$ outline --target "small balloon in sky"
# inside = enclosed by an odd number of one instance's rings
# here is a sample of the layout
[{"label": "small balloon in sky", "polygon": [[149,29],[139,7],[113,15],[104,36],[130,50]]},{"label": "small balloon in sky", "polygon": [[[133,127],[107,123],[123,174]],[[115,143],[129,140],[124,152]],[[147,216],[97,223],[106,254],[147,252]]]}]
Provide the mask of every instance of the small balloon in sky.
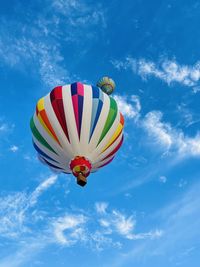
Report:
[{"label": "small balloon in sky", "polygon": [[114,158],[123,141],[123,135],[124,119],[118,108],[116,101],[98,87],[77,82],[75,83],[56,87],[48,94],[37,102],[36,109],[30,123],[32,134],[34,147],[38,154],[40,161],[54,170],[68,174],[72,173],[76,178],[79,185],[84,186],[87,182],[87,178],[91,172],[95,172],[104,166],[110,163]]},{"label": "small balloon in sky", "polygon": [[114,80],[106,76],[102,78],[97,82],[97,86],[100,88],[101,88],[102,91],[109,95],[112,94],[115,88],[115,84]]}]

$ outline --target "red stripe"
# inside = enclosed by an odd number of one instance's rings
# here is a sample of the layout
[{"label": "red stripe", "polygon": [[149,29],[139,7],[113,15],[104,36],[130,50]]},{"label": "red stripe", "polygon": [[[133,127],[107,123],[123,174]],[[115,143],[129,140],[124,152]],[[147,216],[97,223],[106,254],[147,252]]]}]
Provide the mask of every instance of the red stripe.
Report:
[{"label": "red stripe", "polygon": [[107,165],[108,164],[114,159],[114,155],[109,161],[98,167],[99,168],[100,168]]},{"label": "red stripe", "polygon": [[108,158],[117,152],[118,150],[121,146],[123,141],[123,135],[122,138],[120,142],[110,154],[105,157],[102,161]]},{"label": "red stripe", "polygon": [[122,125],[123,127],[124,125],[124,118],[122,114],[120,112],[120,122]]},{"label": "red stripe", "polygon": [[57,118],[69,142],[69,138],[68,131],[66,121],[64,110],[64,108],[62,96],[62,86],[60,86],[53,89],[50,94],[51,103]]},{"label": "red stripe", "polygon": [[79,113],[78,106],[78,95],[76,94],[77,95],[73,95],[72,98],[73,105],[75,118],[76,122],[77,130],[79,134],[79,120],[78,111]]}]

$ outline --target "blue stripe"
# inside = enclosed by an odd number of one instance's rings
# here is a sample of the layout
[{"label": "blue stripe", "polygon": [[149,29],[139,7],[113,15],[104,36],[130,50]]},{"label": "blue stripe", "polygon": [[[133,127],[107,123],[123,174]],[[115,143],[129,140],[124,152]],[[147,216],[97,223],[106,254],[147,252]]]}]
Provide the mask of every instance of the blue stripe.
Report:
[{"label": "blue stripe", "polygon": [[97,123],[102,109],[103,104],[102,100],[99,100],[97,105],[97,103],[94,103],[94,99],[93,101],[94,105],[93,104],[92,115],[92,123],[93,121],[90,134],[90,141],[91,139],[91,138],[95,129]]},{"label": "blue stripe", "polygon": [[72,85],[71,83],[71,94],[72,96],[77,94],[77,83],[73,83]]},{"label": "blue stripe", "polygon": [[78,108],[79,122],[79,137],[80,139],[80,134],[81,130],[82,120],[83,106],[83,96],[80,96],[79,94],[78,99]]},{"label": "blue stripe", "polygon": [[46,160],[47,159],[42,158],[47,164],[48,165],[52,167],[57,169],[62,170],[62,169],[54,165]]},{"label": "blue stripe", "polygon": [[97,87],[92,86],[93,98],[99,98],[99,95],[100,89]]},{"label": "blue stripe", "polygon": [[41,155],[53,161],[59,163],[50,157],[39,148],[34,142],[33,140],[33,145],[37,152]]}]

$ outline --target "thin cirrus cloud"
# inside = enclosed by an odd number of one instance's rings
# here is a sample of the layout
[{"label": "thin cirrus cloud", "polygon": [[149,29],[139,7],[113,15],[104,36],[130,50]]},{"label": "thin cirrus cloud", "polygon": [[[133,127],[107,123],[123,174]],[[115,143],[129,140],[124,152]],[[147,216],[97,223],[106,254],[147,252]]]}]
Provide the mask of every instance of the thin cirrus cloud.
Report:
[{"label": "thin cirrus cloud", "polygon": [[34,207],[37,203],[39,197],[51,186],[55,183],[57,179],[57,175],[51,175],[46,179],[42,182],[39,185],[32,193],[28,194],[25,192],[15,192],[15,193],[0,197],[0,222],[1,220],[0,229],[0,236],[11,238],[18,238],[23,235],[32,232],[30,228],[29,223],[34,221],[35,218],[37,220],[36,215],[35,217],[30,213],[30,209]]},{"label": "thin cirrus cloud", "polygon": [[[136,219],[132,216],[128,216],[115,209],[106,211],[104,211],[102,215],[100,212],[101,216],[99,219],[99,222],[102,227],[107,234],[116,233],[124,238],[131,240],[145,239],[148,238],[152,239],[161,237],[163,235],[163,231],[161,230],[155,230],[144,233],[135,233],[136,225]],[[96,207],[99,206],[106,204],[103,202],[99,202],[101,203],[96,203]]]},{"label": "thin cirrus cloud", "polygon": [[164,59],[157,63],[146,59],[137,59],[130,57],[126,57],[124,61],[116,60],[112,60],[111,62],[115,68],[119,70],[122,69],[126,70],[130,69],[134,73],[140,76],[144,79],[148,78],[153,77],[160,79],[168,84],[177,83],[188,87],[192,87],[194,92],[200,91],[198,86],[200,78],[200,62],[197,62],[193,65],[183,65],[179,64],[176,60],[172,60]]},{"label": "thin cirrus cloud", "polygon": [[106,202],[96,202],[95,205],[96,212],[100,214],[105,214],[106,212],[107,206],[108,208],[108,203]]},{"label": "thin cirrus cloud", "polygon": [[137,122],[137,126],[139,126],[147,135],[151,140],[151,144],[159,145],[160,148],[164,150],[164,152],[176,152],[179,158],[186,157],[196,157],[200,156],[200,134],[197,132],[196,136],[191,137],[186,135],[182,130],[174,127],[169,123],[163,121],[163,112],[154,110],[149,112],[144,116],[142,117],[140,112],[141,108],[140,100],[138,96],[132,95],[129,102],[127,96],[120,96],[116,95],[114,97],[118,104],[120,110],[125,117],[129,119],[133,119],[133,122]]},{"label": "thin cirrus cloud", "polygon": [[45,43],[40,42],[36,43],[31,39],[27,37],[13,37],[8,35],[6,43],[0,43],[0,57],[3,62],[7,65],[13,68],[25,68],[24,64],[28,62],[33,63],[38,66],[38,76],[45,85],[50,86],[55,86],[55,84],[61,84],[65,82],[65,81],[69,79],[69,73],[61,64],[64,60],[60,53],[59,49],[56,45],[52,47]]},{"label": "thin cirrus cloud", "polygon": [[58,12],[59,13],[66,16],[68,23],[69,24],[74,27],[87,26],[95,25],[99,24],[100,27],[106,27],[106,20],[105,15],[103,11],[104,10],[100,8],[100,6],[97,7],[93,6],[93,7],[88,5],[83,1],[71,0],[67,1],[59,0],[53,0],[52,3],[52,8]]},{"label": "thin cirrus cloud", "polygon": [[7,123],[3,121],[5,120],[0,118],[0,133],[1,135],[9,133],[11,133],[15,127],[15,124]]},{"label": "thin cirrus cloud", "polygon": [[[155,230],[144,233],[135,233],[136,219],[132,215],[128,216],[116,209],[108,209],[108,203],[104,202],[99,202],[95,204],[95,209],[93,209],[86,214],[81,212],[77,212],[71,209],[63,214],[62,212],[53,218],[46,212],[40,210],[37,204],[40,196],[46,192],[50,187],[56,183],[57,179],[57,175],[51,175],[37,186],[35,190],[29,194],[26,192],[18,192],[0,197],[0,218],[1,222],[0,229],[0,236],[13,241],[27,240],[37,235],[42,237],[46,244],[55,243],[64,246],[73,246],[77,244],[81,244],[85,246],[89,246],[93,249],[102,250],[107,246],[121,246],[120,238],[132,240],[148,238],[157,238],[162,235],[162,231]],[[45,225],[33,231],[33,226],[38,224],[38,220]],[[97,222],[93,220],[94,216],[98,218]],[[107,223],[102,224],[103,221]],[[44,231],[41,229],[47,229]]]},{"label": "thin cirrus cloud", "polygon": [[162,147],[167,151],[176,152],[180,158],[183,157],[200,156],[200,134],[198,133],[193,137],[186,136],[182,130],[180,129],[173,128],[170,123],[163,122],[162,119],[163,114],[159,111],[152,111],[148,113],[147,113],[142,122],[141,123],[142,126],[145,130],[153,142],[160,145]]},{"label": "thin cirrus cloud", "polygon": [[12,145],[9,150],[14,153],[18,151],[19,149],[19,147],[15,145]]},{"label": "thin cirrus cloud", "polygon": [[114,95],[114,99],[115,99],[118,105],[119,109],[126,118],[137,120],[139,118],[140,114],[141,106],[139,97],[136,95],[131,95],[129,102],[127,96]]},{"label": "thin cirrus cloud", "polygon": [[[118,249],[123,246],[121,240],[154,239],[160,238],[163,234],[163,230],[154,230],[144,233],[135,233],[136,219],[121,212],[115,209],[107,209],[108,203],[104,202],[99,202],[95,204],[95,210],[90,211],[85,214],[72,210],[69,211],[52,218],[47,212],[42,213],[35,207],[36,201],[42,193],[55,183],[57,177],[49,177],[43,182],[29,195],[25,193],[18,193],[1,198],[0,211],[0,217],[1,221],[0,230],[0,236],[12,241],[19,243],[23,240],[22,245],[19,245],[17,252],[0,260],[0,266],[18,267],[28,263],[35,254],[39,253],[46,247],[53,244],[59,246],[69,248],[67,247],[83,246],[94,251],[101,251],[110,247]],[[40,223],[40,228],[32,230],[31,223],[37,223],[39,217]],[[41,227],[41,222],[45,223],[44,227]],[[108,224],[102,224],[103,220]],[[97,220],[92,219],[96,216]],[[27,245],[31,242],[31,246]],[[30,200],[35,199],[35,201]]]},{"label": "thin cirrus cloud", "polygon": [[[200,219],[198,215],[200,206],[200,194],[199,196],[200,183],[197,181],[196,183],[180,196],[177,196],[176,200],[169,203],[164,207],[153,214],[151,216],[157,220],[158,216],[160,220],[159,227],[163,230],[164,234],[155,242],[151,242],[151,240],[142,240],[138,246],[132,246],[127,252],[125,256],[119,255],[104,266],[112,266],[121,267],[125,266],[140,265],[145,262],[149,262],[143,266],[154,266],[155,262],[161,267],[164,261],[167,265],[174,266],[179,265],[180,261],[182,262],[190,256],[189,261],[191,263],[193,255],[189,252],[193,250],[199,250],[199,235],[198,235]],[[167,255],[167,259],[163,258],[163,255]]]},{"label": "thin cirrus cloud", "polygon": [[[121,239],[133,240],[144,239],[153,239],[161,237],[163,234],[163,230],[152,230],[148,232],[144,233],[135,233],[136,223],[136,218],[133,218],[133,216],[128,216],[118,210],[114,209],[108,209],[108,203],[104,202],[97,202],[95,205],[95,212],[93,211],[86,215],[80,214],[73,214],[72,212],[58,218],[52,222],[53,228],[53,232],[55,237],[55,241],[59,244],[63,246],[73,246],[77,243],[90,247],[95,250],[102,250],[110,246],[115,247],[122,246]],[[93,217],[97,217],[97,222],[92,220]]]},{"label": "thin cirrus cloud", "polygon": [[[12,68],[25,71],[27,70],[27,62],[29,66],[33,64],[34,68],[30,69],[29,75],[31,73],[41,80],[44,85],[51,87],[75,80],[80,79],[76,74],[70,74],[70,65],[66,66],[66,55],[63,55],[62,44],[64,46],[78,43],[80,38],[83,43],[84,39],[83,36],[85,31],[90,30],[90,36],[86,39],[95,37],[96,33],[96,29],[94,26],[98,25],[100,29],[106,27],[106,21],[104,13],[100,6],[93,5],[89,6],[85,3],[81,1],[69,1],[55,0],[49,2],[48,14],[46,9],[42,10],[34,17],[31,25],[24,23],[22,28],[21,21],[7,21],[3,16],[1,19],[0,31],[2,38],[0,42],[0,59],[2,63]],[[52,14],[51,19],[49,19],[49,14]],[[15,32],[13,32],[12,28],[16,28]]]}]

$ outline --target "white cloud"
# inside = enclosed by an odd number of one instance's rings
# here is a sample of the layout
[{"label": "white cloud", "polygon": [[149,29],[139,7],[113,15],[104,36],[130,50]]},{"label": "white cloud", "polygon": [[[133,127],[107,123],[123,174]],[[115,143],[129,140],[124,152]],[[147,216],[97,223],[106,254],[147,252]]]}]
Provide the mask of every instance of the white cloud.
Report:
[{"label": "white cloud", "polygon": [[[144,233],[135,233],[136,219],[119,211],[116,209],[108,209],[108,202],[97,202],[94,210],[85,212],[79,209],[75,210],[70,208],[63,215],[63,210],[58,209],[57,217],[53,217],[43,208],[45,207],[40,208],[36,205],[41,194],[42,194],[57,181],[57,175],[52,175],[44,181],[40,183],[38,187],[30,194],[23,192],[16,193],[0,198],[0,236],[20,242],[22,240],[24,242],[35,242],[36,248],[40,250],[45,246],[55,243],[68,247],[78,244],[92,249],[93,250],[102,250],[112,246],[112,247],[119,248],[123,246],[123,242],[118,240],[119,238],[133,240],[159,237],[157,230]],[[13,266],[20,266],[21,263],[27,261],[33,252],[31,249],[27,255],[23,254],[16,254],[13,259]],[[4,266],[3,263],[7,262],[7,259],[0,261],[0,266]],[[37,222],[42,223],[39,228],[35,229],[37,226]],[[37,242],[34,241],[36,236],[38,237]]]},{"label": "white cloud", "polygon": [[125,117],[132,119],[138,120],[137,119],[139,118],[140,114],[141,106],[140,101],[138,96],[134,95],[131,96],[129,102],[127,96],[114,95],[113,97],[116,101],[118,105],[119,109]]},{"label": "white cloud", "polygon": [[108,206],[108,203],[104,202],[99,202],[95,203],[95,206],[97,213],[104,214],[105,214],[106,210]]},{"label": "white cloud", "polygon": [[8,133],[12,132],[15,126],[14,124],[6,123],[5,123],[3,119],[0,118],[0,134],[7,133]]},{"label": "white cloud", "polygon": [[[109,227],[110,226],[110,222],[108,220],[104,219],[100,219],[99,222],[101,226],[105,227]],[[111,232],[112,232],[112,231],[111,230]]]},{"label": "white cloud", "polygon": [[66,13],[70,13],[72,10],[80,8],[80,1],[74,0],[70,0],[66,1],[62,0],[55,0],[53,1],[52,2],[52,6],[62,13],[64,12],[66,15]]},{"label": "white cloud", "polygon": [[12,252],[9,256],[4,257],[0,259],[0,267],[21,267],[25,264],[29,265],[30,261],[31,261],[33,256],[41,251],[45,246],[47,241],[46,240],[42,240],[42,237],[39,236],[34,239],[29,240],[28,242],[24,240],[23,241],[20,247],[16,252]]},{"label": "white cloud", "polygon": [[[45,8],[40,11],[30,25],[21,25],[20,21],[1,19],[0,33],[2,37],[0,43],[0,58],[3,63],[13,68],[17,68],[18,70],[27,71],[27,65],[31,71],[27,75],[34,75],[40,79],[49,88],[65,84],[74,80],[80,79],[77,75],[71,74],[70,71],[71,66],[68,62],[67,55],[62,53],[62,46],[71,45],[71,43],[80,47],[79,43],[88,42],[88,40],[96,38],[96,26],[98,25],[99,30],[106,27],[106,21],[104,11],[100,4],[88,5],[83,1],[70,0],[70,1],[57,0],[48,2],[48,9]],[[14,35],[11,29],[16,28]],[[80,54],[85,52],[80,49]],[[76,55],[78,58],[80,55]],[[20,10],[18,12],[20,15]]]},{"label": "white cloud", "polygon": [[19,148],[17,147],[19,146],[13,145],[12,145],[9,150],[13,152],[13,153],[17,152]]},{"label": "white cloud", "polygon": [[68,24],[76,28],[81,27],[88,27],[92,25],[97,25],[98,23],[100,27],[106,27],[106,21],[105,16],[103,10],[100,6],[99,4],[98,6],[92,5],[88,5],[83,1],[71,0],[67,1],[59,0],[54,0],[52,4],[52,7],[58,12],[66,17]]},{"label": "white cloud", "polygon": [[4,62],[12,67],[18,67],[24,63],[25,65],[28,61],[30,65],[32,61],[36,67],[37,66],[38,71],[41,79],[43,83],[50,87],[53,87],[57,85],[61,85],[65,83],[69,78],[69,74],[67,70],[63,67],[63,63],[64,59],[61,55],[59,49],[56,45],[51,45],[44,43],[34,41],[27,37],[17,38],[10,37],[6,42],[11,44],[9,46],[4,43],[0,43],[0,56],[4,61]]},{"label": "white cloud", "polygon": [[109,210],[107,202],[99,202],[95,204],[95,213],[91,212],[87,212],[87,216],[81,213],[77,214],[72,213],[72,212],[58,218],[55,218],[51,223],[56,241],[58,243],[64,246],[72,246],[78,243],[87,246],[91,247],[93,249],[102,250],[109,246],[117,247],[121,247],[124,243],[118,241],[119,237],[130,240],[159,238],[162,234],[161,230],[150,231],[145,233],[135,233],[136,218],[135,220],[132,216],[128,216],[115,209],[116,210]]},{"label": "white cloud", "polygon": [[6,132],[8,129],[8,125],[4,123],[0,125],[0,132]]},{"label": "white cloud", "polygon": [[97,213],[100,215],[99,222],[100,226],[104,228],[103,229],[98,231],[100,231],[103,235],[104,234],[108,235],[117,234],[122,237],[131,240],[135,240],[140,239],[151,238],[151,239],[160,237],[163,234],[161,230],[150,231],[145,233],[135,233],[136,221],[136,219],[132,216],[128,216],[115,209],[113,210],[107,210],[103,209],[103,213],[97,209]]},{"label": "white cloud", "polygon": [[54,229],[54,234],[57,241],[59,243],[62,245],[70,246],[83,239],[84,233],[84,226],[87,220],[87,218],[85,216],[81,215],[64,215],[66,216],[57,219],[56,222],[53,223]]},{"label": "white cloud", "polygon": [[132,233],[133,233],[136,222],[133,218],[132,216],[131,216],[127,218],[122,214],[118,211],[114,210],[113,213],[113,223],[115,227],[117,232],[121,235],[127,238],[128,239],[132,239]]},{"label": "white cloud", "polygon": [[[125,266],[136,266],[141,265],[145,262],[148,263],[144,266],[154,266],[155,262],[159,265],[156,266],[162,266],[163,260],[163,255],[167,255],[167,258],[170,259],[169,263],[173,266],[177,266],[177,257],[184,265],[183,257],[187,257],[187,253],[194,247],[199,248],[194,244],[199,244],[199,231],[200,219],[199,215],[200,203],[200,196],[199,192],[200,188],[200,183],[196,182],[183,193],[175,196],[173,200],[164,207],[152,214],[150,218],[155,218],[159,223],[159,227],[163,231],[155,230],[154,234],[161,238],[152,243],[151,237],[150,239],[139,242],[136,247],[135,243],[127,250],[125,255],[118,254],[116,258],[111,260],[105,267],[112,266],[122,267]],[[187,258],[185,262],[189,262],[190,258]],[[199,176],[197,176],[195,181],[198,181]],[[198,256],[198,251],[195,255]],[[192,258],[194,255],[191,255],[191,260]]]},{"label": "white cloud", "polygon": [[56,182],[56,181],[58,177],[57,175],[52,175],[44,181],[34,190],[30,196],[30,198],[29,202],[30,206],[32,206],[36,204],[38,199],[40,195]]},{"label": "white cloud", "polygon": [[[174,83],[178,83],[185,86],[197,88],[198,83],[200,79],[200,62],[196,62],[193,66],[183,65],[179,64],[176,60],[171,60],[165,59],[157,63],[144,59],[135,59],[131,57],[125,57],[127,58],[123,61],[114,60],[110,62],[119,70],[122,69],[128,70],[126,69],[131,69],[135,73],[139,75],[145,79],[152,76],[161,80],[169,84]],[[196,91],[196,89],[193,90]]]},{"label": "white cloud", "polygon": [[15,193],[5,196],[0,197],[0,235],[4,236],[8,238],[16,238],[26,233],[30,233],[30,229],[29,225],[35,217],[37,219],[37,210],[33,211],[30,215],[30,208],[33,208],[37,201],[40,195],[45,192],[48,188],[56,182],[57,177],[56,175],[52,175],[40,184],[30,195],[25,192],[21,192]]},{"label": "white cloud", "polygon": [[170,124],[162,122],[162,113],[159,111],[153,111],[148,113],[147,113],[145,117],[142,122],[142,125],[147,132],[153,139],[156,142],[168,149],[171,147],[173,140],[172,132],[172,128]]},{"label": "white cloud", "polygon": [[200,156],[200,135],[198,132],[195,137],[189,137],[184,134],[182,130],[173,128],[170,123],[162,122],[162,113],[159,111],[153,111],[148,113],[147,113],[144,119],[141,123],[142,127],[146,130],[150,137],[152,142],[159,144],[164,149],[167,151],[175,152],[177,153],[179,157],[198,156]]},{"label": "white cloud", "polygon": [[27,232],[28,228],[24,225],[25,217],[25,211],[27,203],[27,195],[24,193],[16,193],[4,197],[0,197],[0,235],[6,237],[11,238],[15,238],[21,234]]}]

